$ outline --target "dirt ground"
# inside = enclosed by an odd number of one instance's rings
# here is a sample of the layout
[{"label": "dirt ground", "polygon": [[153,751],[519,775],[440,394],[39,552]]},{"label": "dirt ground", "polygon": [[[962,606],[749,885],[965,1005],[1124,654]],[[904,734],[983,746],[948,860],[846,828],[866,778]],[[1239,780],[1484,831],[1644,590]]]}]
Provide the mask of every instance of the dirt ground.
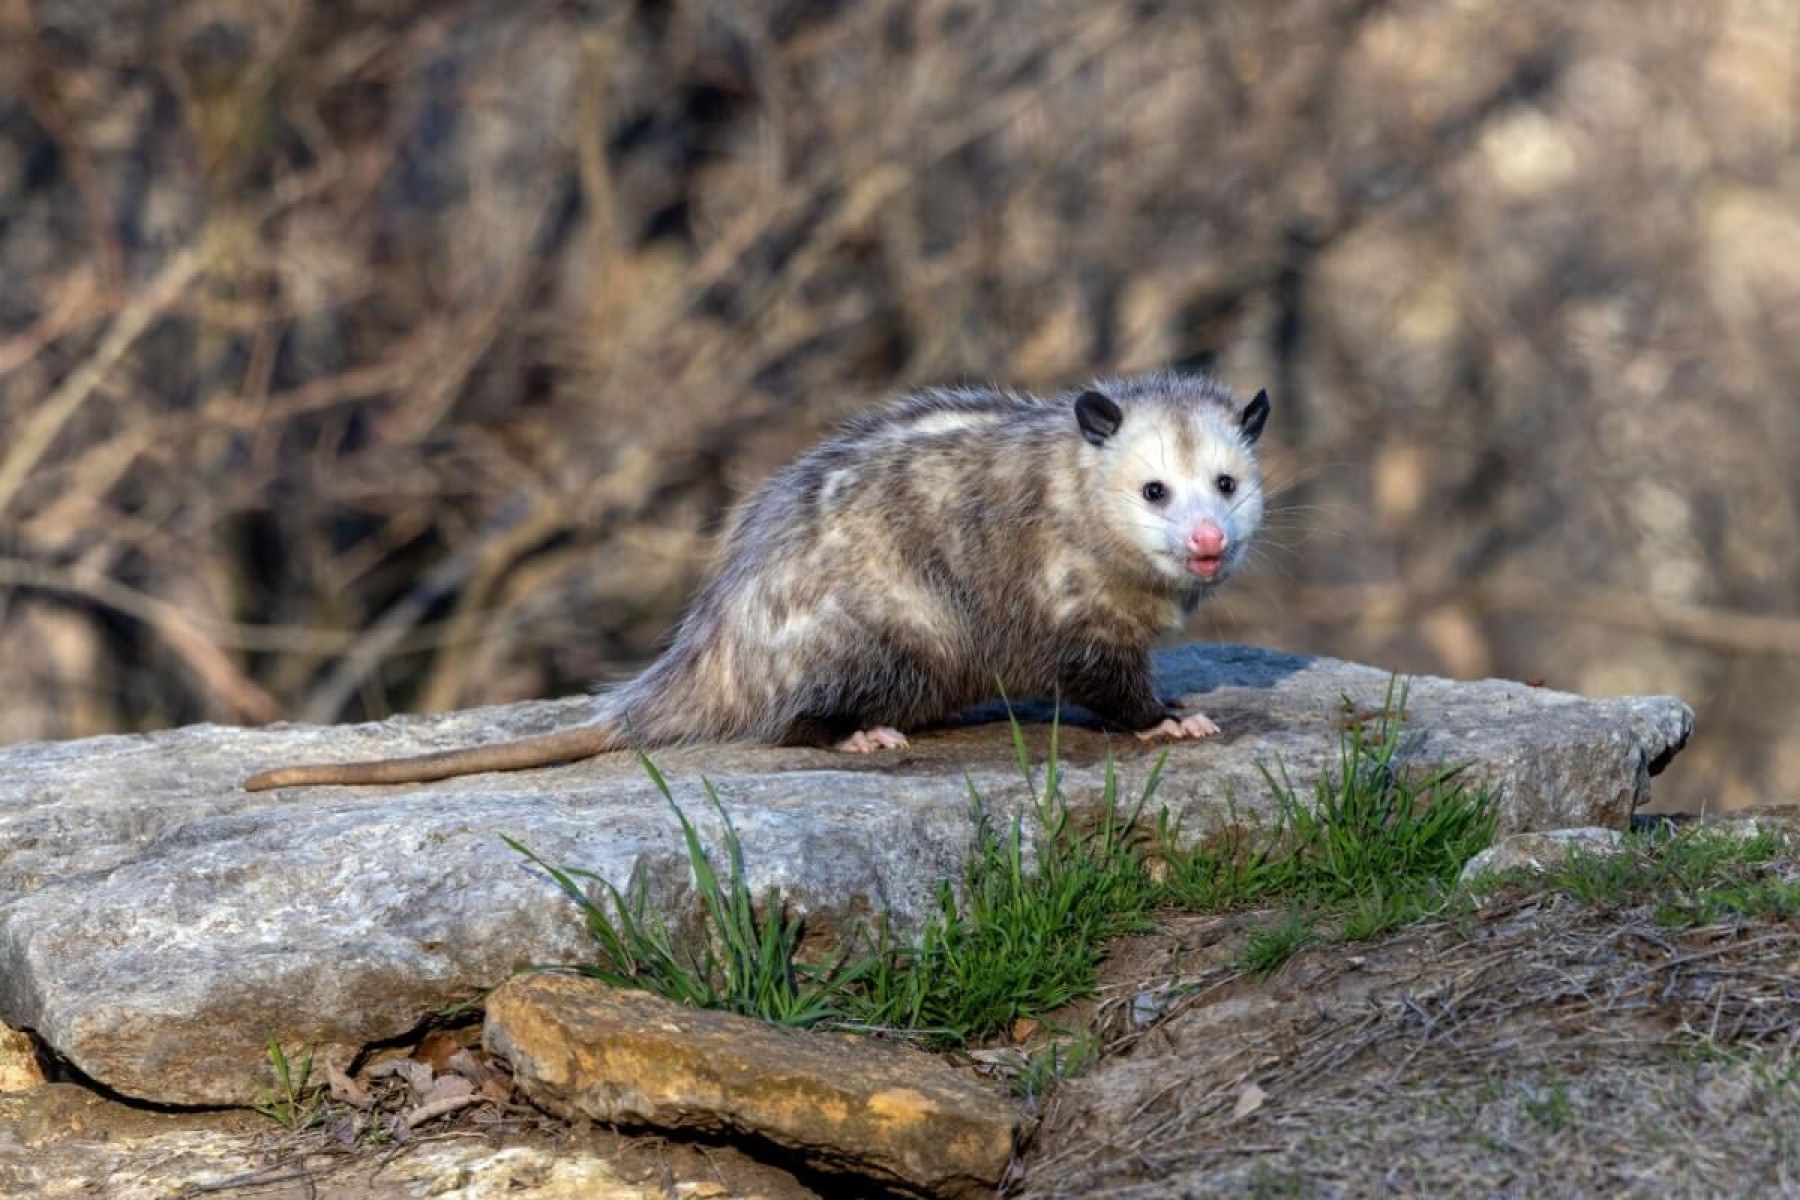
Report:
[{"label": "dirt ground", "polygon": [[[1101,1065],[1056,1089],[1024,1162],[1017,1192],[1032,1197],[1286,1196],[1800,1196],[1800,940],[1795,923],[1735,922],[1682,931],[1659,929],[1643,911],[1598,911],[1565,896],[1520,896],[1495,903],[1465,920],[1415,928],[1377,943],[1306,950],[1264,982],[1248,981],[1227,964],[1247,918],[1178,920],[1119,955],[1099,1014],[1114,1036]],[[1131,1020],[1159,1009],[1172,1009],[1140,1031]]]}]

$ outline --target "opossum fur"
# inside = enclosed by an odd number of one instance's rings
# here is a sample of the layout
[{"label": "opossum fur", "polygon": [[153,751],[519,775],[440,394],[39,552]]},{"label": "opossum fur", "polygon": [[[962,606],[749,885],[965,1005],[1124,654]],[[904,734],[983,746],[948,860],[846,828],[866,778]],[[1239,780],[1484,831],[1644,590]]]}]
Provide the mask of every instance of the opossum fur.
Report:
[{"label": "opossum fur", "polygon": [[560,733],[403,759],[279,768],[254,776],[246,787],[414,782],[479,772],[545,766],[614,750],[702,742],[887,745],[993,695],[1052,697],[1082,705],[1110,729],[1195,736],[1214,729],[1204,718],[1177,720],[1153,691],[1148,649],[1156,632],[1176,625],[1241,565],[1263,515],[1264,497],[1254,447],[1271,407],[1263,392],[1241,408],[1223,385],[1207,377],[1160,373],[1098,382],[1087,388],[1050,396],[965,388],[927,390],[861,416],[780,472],[736,510],[723,534],[711,576],[681,620],[668,648],[644,673],[603,693],[596,722]]}]

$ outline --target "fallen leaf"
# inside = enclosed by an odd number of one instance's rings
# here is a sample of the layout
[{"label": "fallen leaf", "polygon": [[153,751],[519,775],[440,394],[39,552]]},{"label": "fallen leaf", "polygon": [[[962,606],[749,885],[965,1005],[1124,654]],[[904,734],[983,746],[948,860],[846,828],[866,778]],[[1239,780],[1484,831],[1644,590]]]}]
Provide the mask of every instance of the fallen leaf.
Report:
[{"label": "fallen leaf", "polygon": [[501,1073],[484,1052],[462,1048],[447,1059],[447,1069],[469,1080],[480,1088]]},{"label": "fallen leaf", "polygon": [[435,1118],[471,1105],[483,1102],[483,1098],[476,1094],[447,1096],[418,1106],[406,1112],[401,1119],[406,1128],[412,1129]]},{"label": "fallen leaf", "polygon": [[448,1074],[436,1077],[429,1089],[421,1098],[421,1104],[432,1105],[446,1100],[457,1099],[474,1095],[476,1091],[475,1084],[459,1075]]},{"label": "fallen leaf", "polygon": [[422,1098],[432,1087],[436,1076],[431,1067],[426,1063],[410,1059],[390,1059],[375,1064],[369,1068],[365,1074],[371,1080],[397,1075],[406,1082],[416,1098]]},{"label": "fallen leaf", "polygon": [[1249,1082],[1240,1091],[1232,1113],[1232,1120],[1240,1120],[1253,1113],[1263,1105],[1267,1098],[1266,1092],[1254,1082]]},{"label": "fallen leaf", "polygon": [[359,1109],[367,1109],[374,1103],[373,1097],[361,1084],[334,1065],[328,1062],[325,1066],[330,1096],[335,1100],[351,1105]]},{"label": "fallen leaf", "polygon": [[451,1069],[449,1063],[452,1057],[465,1048],[455,1036],[442,1030],[433,1030],[425,1035],[411,1053],[413,1059],[429,1064],[436,1073],[442,1074]]}]

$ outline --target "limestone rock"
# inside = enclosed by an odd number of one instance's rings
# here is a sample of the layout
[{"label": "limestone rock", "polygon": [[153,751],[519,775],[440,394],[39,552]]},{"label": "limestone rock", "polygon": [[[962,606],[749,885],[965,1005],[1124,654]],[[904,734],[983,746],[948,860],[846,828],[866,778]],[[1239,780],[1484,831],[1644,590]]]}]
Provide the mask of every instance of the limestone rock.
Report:
[{"label": "limestone rock", "polygon": [[1744,839],[1767,836],[1791,846],[1800,840],[1800,806],[1789,804],[1757,806],[1734,811],[1706,813],[1700,817],[1700,823],[1710,830],[1725,832]]},{"label": "limestone rock", "polygon": [[[555,863],[584,867],[621,886],[642,872],[654,902],[678,918],[692,911],[686,861],[674,816],[630,755],[616,754],[558,768],[396,787],[242,792],[241,780],[257,769],[292,761],[401,754],[529,734],[583,720],[591,705],[576,698],[345,727],[193,728],[0,749],[0,1020],[33,1031],[87,1075],[129,1096],[176,1104],[245,1104],[265,1081],[268,1037],[343,1067],[365,1044],[406,1033],[434,1011],[501,983],[520,966],[591,958],[592,945],[574,907],[499,840],[506,833]],[[902,931],[931,913],[939,879],[958,877],[972,836],[967,785],[1000,813],[1028,798],[1006,729],[970,724],[915,739],[913,750],[868,756],[761,747],[698,746],[657,755],[680,803],[712,846],[721,830],[700,785],[713,780],[742,838],[753,889],[780,888],[817,931],[886,911]],[[1501,831],[1622,824],[1649,793],[1649,777],[1686,742],[1693,714],[1670,697],[1593,700],[1501,681],[1464,683],[1422,678],[1412,681],[1403,761],[1412,768],[1471,762],[1470,778],[1497,790]],[[1344,698],[1363,714],[1380,706],[1390,677],[1370,667],[1230,646],[1188,647],[1159,657],[1164,693],[1193,701],[1224,728],[1219,738],[1173,747],[1155,805],[1167,807],[1189,837],[1272,808],[1260,767],[1282,765],[1300,789],[1336,762]],[[1159,749],[1079,727],[1063,731],[1064,789],[1078,816],[1098,803],[1110,750],[1128,797],[1140,790]],[[1042,763],[1048,728],[1027,727],[1035,762]]]},{"label": "limestone rock", "polygon": [[1623,836],[1619,830],[1597,827],[1578,827],[1516,834],[1507,837],[1477,854],[1465,864],[1459,881],[1465,886],[1484,877],[1518,869],[1541,871],[1575,853],[1608,854],[1622,846]]},{"label": "limestone rock", "polygon": [[512,1062],[519,1087],[536,1103],[556,1113],[630,1127],[746,1136],[774,1143],[824,1169],[857,1174],[941,1197],[991,1195],[1012,1157],[1018,1117],[1004,1097],[928,1054],[894,1043],[851,1035],[787,1030],[735,1014],[691,1009],[643,992],[616,989],[583,976],[535,973],[512,980],[489,998],[483,1044]]},{"label": "limestone rock", "polygon": [[477,1143],[448,1142],[424,1146],[397,1161],[397,1168],[380,1172],[367,1196],[428,1197],[432,1200],[481,1200],[497,1196],[527,1200],[662,1200],[669,1192],[663,1187],[627,1183],[601,1158],[583,1154],[515,1146],[495,1150]]},{"label": "limestone rock", "polygon": [[[1515,869],[1541,871],[1575,853],[1604,854],[1619,850],[1624,843],[1621,831],[1598,827],[1581,827],[1512,834],[1471,858],[1459,877],[1465,886],[1483,877]],[[1771,808],[1704,815],[1699,824],[1711,832],[1744,839],[1768,836],[1790,845],[1800,836],[1800,817],[1791,808]]]},{"label": "limestone rock", "polygon": [[171,1114],[129,1109],[71,1085],[57,1084],[25,1096],[0,1097],[0,1196],[54,1200],[101,1196],[114,1200],[159,1200],[188,1195],[255,1196],[263,1200],[475,1200],[500,1195],[512,1200],[660,1200],[671,1193],[662,1186],[628,1184],[604,1157],[566,1147],[494,1146],[478,1140],[422,1142],[396,1153],[391,1146],[358,1156],[338,1152],[307,1159],[271,1154],[269,1124],[231,1119],[228,1114]]}]

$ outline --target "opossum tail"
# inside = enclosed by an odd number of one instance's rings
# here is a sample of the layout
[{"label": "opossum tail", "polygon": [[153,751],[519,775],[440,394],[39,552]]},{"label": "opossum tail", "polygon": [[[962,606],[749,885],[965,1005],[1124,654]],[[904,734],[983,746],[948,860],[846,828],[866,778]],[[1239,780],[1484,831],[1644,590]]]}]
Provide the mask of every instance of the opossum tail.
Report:
[{"label": "opossum tail", "polygon": [[271,769],[250,777],[243,785],[246,790],[257,791],[285,787],[327,785],[366,785],[426,782],[476,773],[525,769],[557,765],[628,747],[622,728],[611,721],[518,740],[401,758],[345,763],[296,765]]}]

